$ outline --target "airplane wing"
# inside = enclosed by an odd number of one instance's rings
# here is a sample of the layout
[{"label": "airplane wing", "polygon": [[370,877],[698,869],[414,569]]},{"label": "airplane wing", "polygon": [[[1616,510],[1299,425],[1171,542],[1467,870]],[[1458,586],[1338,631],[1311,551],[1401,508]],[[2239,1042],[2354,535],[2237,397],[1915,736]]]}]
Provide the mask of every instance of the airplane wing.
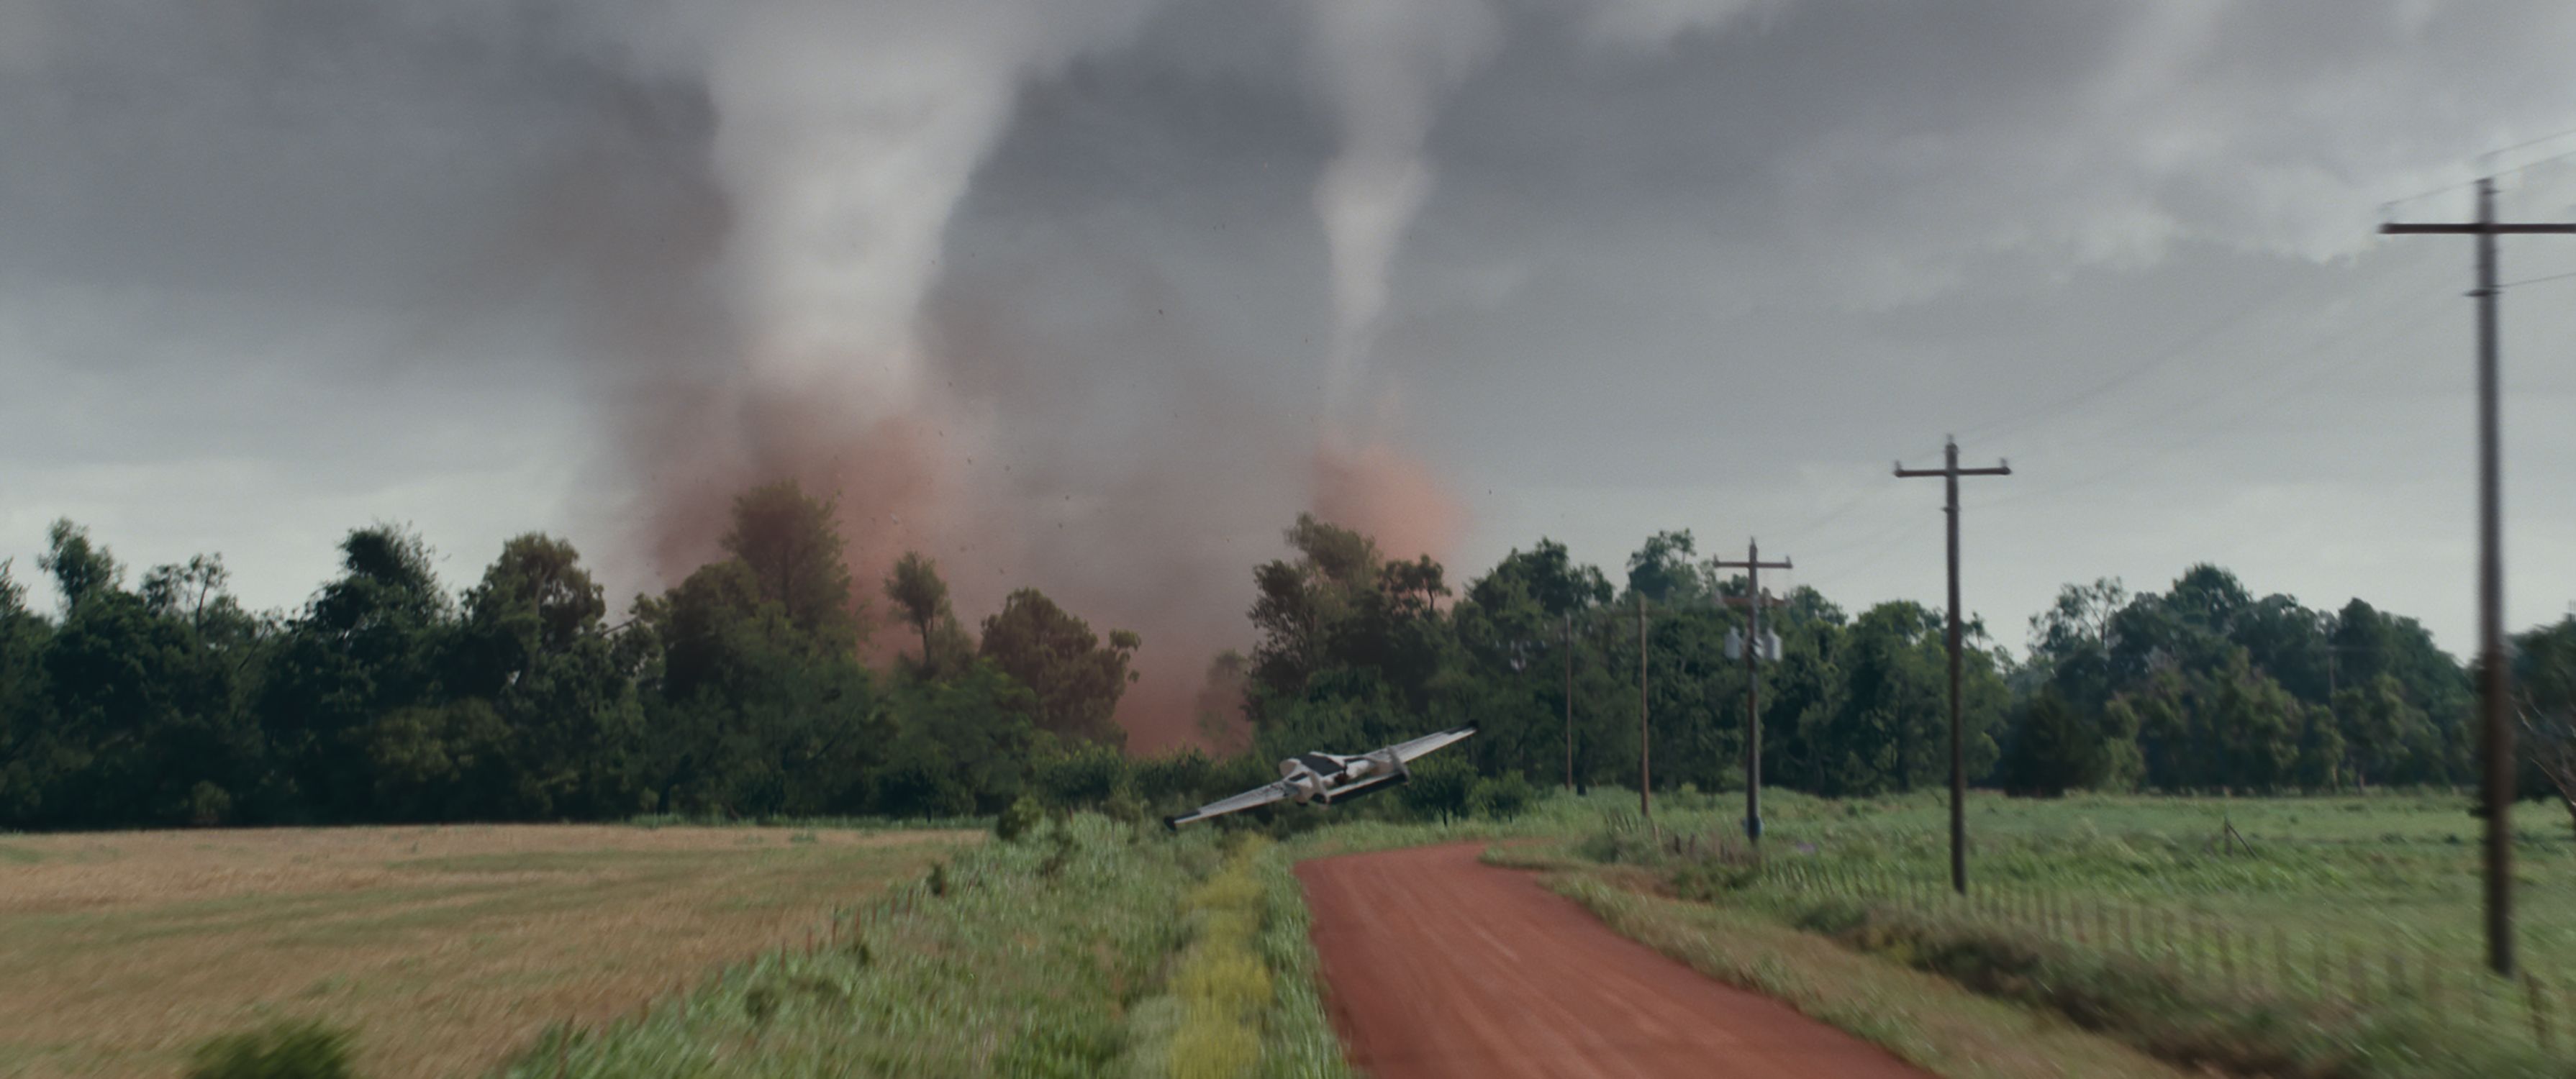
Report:
[{"label": "airplane wing", "polygon": [[1426,754],[1465,739],[1477,731],[1474,723],[1462,726],[1413,739],[1390,747],[1401,762],[1408,763]]},{"label": "airplane wing", "polygon": [[1179,825],[1263,806],[1294,797],[1294,789],[1285,781],[1271,783],[1255,789],[1206,804],[1189,813],[1166,818],[1164,824],[1175,831]]}]

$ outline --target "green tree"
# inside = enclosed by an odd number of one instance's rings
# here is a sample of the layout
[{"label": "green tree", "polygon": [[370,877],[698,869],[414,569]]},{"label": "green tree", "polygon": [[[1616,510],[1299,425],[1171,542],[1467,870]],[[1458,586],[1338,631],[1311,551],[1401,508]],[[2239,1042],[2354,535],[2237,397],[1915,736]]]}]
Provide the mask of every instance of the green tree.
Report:
[{"label": "green tree", "polygon": [[2516,741],[2527,778],[2517,784],[2530,794],[2552,793],[2576,825],[2576,616],[2517,635],[2513,642],[2515,700],[2521,723],[2521,737]]},{"label": "green tree", "polygon": [[936,563],[910,551],[897,564],[885,583],[885,590],[899,615],[916,629],[922,641],[922,655],[917,672],[920,677],[934,679],[947,676],[971,661],[977,648],[949,607],[947,584],[938,576]]},{"label": "green tree", "polygon": [[2118,737],[2119,730],[2135,720],[2100,722],[2084,715],[2051,687],[2044,687],[2023,705],[2012,743],[1999,764],[1998,774],[2006,791],[2054,798],[2072,790],[2117,789],[2134,780],[2136,746]]},{"label": "green tree", "polygon": [[[900,815],[955,815],[960,812],[997,813],[1027,793],[1030,773],[1040,737],[1029,717],[1036,706],[1032,693],[990,661],[971,660],[951,679],[900,686],[889,696],[898,731],[894,758],[916,773],[909,790],[903,784],[881,785],[874,801]],[[944,773],[924,788],[921,778],[934,771]]]},{"label": "green tree", "polygon": [[399,709],[439,704],[440,675],[454,629],[453,605],[437,583],[428,548],[417,535],[396,526],[382,524],[352,531],[340,544],[342,575],[325,584],[300,614],[285,625],[261,690],[259,706],[271,751],[280,763],[283,795],[324,820],[363,820],[378,817],[366,763],[366,727],[377,718]]},{"label": "green tree", "polygon": [[832,626],[810,633],[763,593],[757,575],[745,562],[735,559],[702,567],[650,611],[653,635],[664,647],[660,692],[648,704],[648,722],[656,731],[657,803],[683,811],[759,816],[860,812],[870,802],[871,773],[883,763],[895,732],[871,677]]},{"label": "green tree", "polygon": [[1689,529],[1655,532],[1627,561],[1627,586],[1632,593],[1643,595],[1649,603],[1660,604],[1687,602],[1699,598],[1704,589],[1698,569],[1691,560],[1695,554],[1695,541]]},{"label": "green tree", "polygon": [[2438,759],[2441,751],[2428,718],[2406,698],[2403,685],[2394,675],[2383,673],[2365,682],[2346,686],[2334,696],[2331,712],[2340,726],[2340,739],[2346,758],[2344,771],[2355,784],[2363,786],[2421,770],[2419,764],[2426,756]]},{"label": "green tree", "polygon": [[1059,736],[1116,745],[1124,744],[1124,733],[1114,720],[1115,708],[1127,685],[1138,677],[1128,666],[1141,641],[1133,632],[1112,630],[1105,648],[1085,621],[1066,612],[1036,589],[1022,588],[1008,595],[1000,612],[985,619],[979,654],[1034,694],[1033,718],[1038,728]]},{"label": "green tree", "polygon": [[[1374,593],[1383,563],[1372,540],[1358,533],[1303,513],[1284,535],[1299,557],[1265,563],[1255,570],[1256,599],[1250,615],[1257,636],[1251,667],[1256,690],[1253,701],[1302,697],[1312,676],[1334,665],[1335,642],[1360,606]],[[1263,710],[1257,706],[1252,713],[1255,723],[1267,722]]]},{"label": "green tree", "polygon": [[792,479],[758,487],[737,498],[732,511],[732,525],[721,541],[725,550],[749,569],[760,597],[778,607],[794,627],[823,646],[852,652],[864,638],[861,611],[844,556],[844,542],[832,522],[832,504],[809,497]]},{"label": "green tree", "polygon": [[43,661],[52,627],[25,606],[25,587],[11,578],[11,562],[0,559],[0,826],[21,827],[34,823],[45,802],[45,792],[69,766],[56,737],[59,728],[46,707],[49,695],[43,681]]},{"label": "green tree", "polygon": [[[620,815],[637,811],[643,786],[644,720],[631,662],[605,632],[603,592],[581,565],[578,552],[568,541],[531,533],[511,539],[477,585],[468,590],[444,687],[449,694],[485,703],[506,737],[471,749],[473,758],[491,770],[468,814],[513,817]],[[487,729],[470,713],[448,713],[462,719],[447,725],[462,737],[478,740]]]},{"label": "green tree", "polygon": [[227,792],[247,786],[257,750],[257,731],[237,708],[237,667],[208,646],[189,622],[159,614],[140,596],[105,582],[85,590],[48,641],[43,658],[58,763],[71,766],[55,785],[54,811],[65,824],[185,824],[199,817],[201,783]]},{"label": "green tree", "polygon": [[944,617],[950,617],[947,585],[939,576],[935,562],[915,552],[907,552],[895,565],[884,585],[887,596],[895,605],[897,613],[915,628],[922,641],[922,663],[925,674],[935,672],[939,665],[933,640],[933,627]]},{"label": "green tree", "polygon": [[93,544],[86,529],[66,519],[58,519],[48,528],[47,549],[38,559],[38,566],[54,577],[67,614],[92,596],[114,590],[121,584],[123,569],[104,548]]},{"label": "green tree", "polygon": [[2099,578],[2088,585],[2064,585],[2048,609],[2030,618],[2030,645],[2031,663],[2065,700],[2080,707],[2102,707],[2114,693],[2110,661],[2115,640],[2114,619],[2131,598],[2117,578]]},{"label": "green tree", "polygon": [[1461,758],[1450,756],[1432,756],[1411,765],[1411,780],[1396,788],[1401,804],[1419,819],[1447,822],[1467,816],[1478,777],[1475,769]]}]

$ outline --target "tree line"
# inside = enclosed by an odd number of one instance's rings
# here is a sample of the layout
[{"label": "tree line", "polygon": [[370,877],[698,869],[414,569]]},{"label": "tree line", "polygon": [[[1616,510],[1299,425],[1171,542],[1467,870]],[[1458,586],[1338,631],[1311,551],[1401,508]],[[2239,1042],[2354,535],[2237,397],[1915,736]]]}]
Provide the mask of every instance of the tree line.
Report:
[{"label": "tree line", "polygon": [[[1437,561],[1385,557],[1366,535],[1304,515],[1285,533],[1290,553],[1251,574],[1253,649],[1216,658],[1203,696],[1203,751],[1130,760],[1114,715],[1142,640],[1120,629],[1103,634],[1031,588],[970,628],[953,612],[935,562],[908,554],[881,583],[854,581],[828,503],[781,483],[740,496],[718,559],[616,620],[572,544],[546,535],[519,536],[460,594],[438,581],[421,538],[388,524],[354,530],[339,544],[339,572],[293,612],[252,613],[233,599],[219,557],[151,568],[137,579],[78,525],[56,522],[37,566],[57,586],[59,610],[40,613],[0,562],[0,828],[480,820],[619,819],[635,815],[940,817],[996,813],[1022,799],[1108,806],[1137,817],[1272,779],[1271,761],[1315,749],[1354,751],[1471,720],[1482,730],[1397,802],[1424,814],[1510,809],[1536,784],[1634,784],[1643,750],[1659,787],[1740,788],[1745,742],[1745,666],[1724,656],[1727,635],[1747,630],[1747,583],[1699,556],[1687,530],[1652,535],[1613,578],[1544,540],[1455,588]],[[2160,593],[2128,593],[2116,580],[2069,586],[2031,622],[2028,652],[2018,657],[1971,621],[1963,658],[1968,767],[1981,784],[2042,796],[2078,789],[2267,792],[2470,782],[2474,763],[2469,673],[2416,622],[2354,601],[2327,612],[2251,592],[2225,570],[2201,565]],[[1941,786],[1948,774],[1942,611],[1899,600],[1851,613],[1801,587],[1763,614],[1784,648],[1760,667],[1765,782],[1829,796],[1865,796]],[[2574,697],[2558,657],[2576,658],[2576,622],[2525,636],[2532,782],[2540,790]],[[862,662],[871,633],[901,634],[907,652],[884,670]]]},{"label": "tree line", "polygon": [[[1750,634],[1747,580],[1698,555],[1689,531],[1658,532],[1628,557],[1620,581],[1544,540],[1453,591],[1437,563],[1383,559],[1366,537],[1307,517],[1287,534],[1295,553],[1256,572],[1258,647],[1244,661],[1259,742],[1270,753],[1308,744],[1373,745],[1410,730],[1476,720],[1483,728],[1468,750],[1480,770],[1576,784],[1635,784],[1643,745],[1656,786],[1741,789],[1746,726],[1745,665],[1724,655],[1727,637]],[[2422,623],[2355,599],[2334,610],[2308,608],[2287,594],[2256,595],[2224,568],[2192,565],[2164,591],[2131,593],[2115,579],[2068,585],[2029,625],[2028,649],[2018,656],[1972,617],[1963,632],[1963,724],[1968,773],[1978,785],[2043,797],[2075,790],[2272,793],[2474,783],[2476,752],[2471,671],[2437,647]],[[1782,637],[1781,658],[1759,664],[1764,782],[1830,796],[1868,796],[1946,784],[1948,728],[1944,611],[1898,599],[1851,614],[1811,588],[1797,588],[1765,608],[1764,627]],[[2576,787],[2576,619],[2516,638],[2526,794]]]},{"label": "tree line", "polygon": [[734,503],[725,554],[611,625],[604,595],[569,542],[533,533],[510,540],[477,582],[454,596],[436,579],[427,546],[401,527],[358,528],[339,544],[340,572],[293,613],[253,614],[226,593],[227,573],[215,556],[151,569],[134,585],[110,552],[69,521],[53,525],[40,564],[62,596],[58,616],[41,616],[0,566],[0,827],[622,818],[643,813],[743,816],[883,815],[926,817],[992,813],[1045,779],[1065,784],[1121,742],[1111,718],[1139,640],[1120,631],[1102,638],[1037,590],[1019,590],[972,635],[956,620],[931,562],[911,556],[885,581],[886,605],[924,637],[924,655],[883,672],[860,661],[870,624],[825,503],[786,483],[749,491]]}]

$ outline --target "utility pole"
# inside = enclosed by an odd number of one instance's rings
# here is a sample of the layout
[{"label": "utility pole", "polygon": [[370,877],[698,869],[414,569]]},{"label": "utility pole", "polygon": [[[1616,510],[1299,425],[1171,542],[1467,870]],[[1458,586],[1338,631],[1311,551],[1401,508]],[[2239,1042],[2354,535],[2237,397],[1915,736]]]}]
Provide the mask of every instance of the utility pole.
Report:
[{"label": "utility pole", "polygon": [[1742,601],[1751,612],[1743,652],[1747,678],[1746,775],[1746,812],[1744,827],[1748,838],[1758,852],[1762,831],[1760,804],[1761,776],[1761,731],[1756,660],[1764,648],[1760,614],[1766,602],[1759,585],[1759,571],[1764,568],[1791,569],[1793,564],[1787,559],[1766,563],[1759,559],[1757,542],[1749,538],[1747,558],[1741,562],[1711,560],[1712,567],[1722,569],[1744,568],[1748,574],[1747,596]]},{"label": "utility pole", "polygon": [[1947,530],[1947,601],[1948,700],[1950,725],[1950,784],[1951,866],[1954,891],[1963,897],[1967,892],[1964,807],[1965,787],[1964,748],[1961,691],[1961,663],[1962,631],[1959,568],[1959,533],[1958,479],[1962,476],[2011,475],[2006,461],[1993,468],[1960,469],[1955,438],[1945,438],[1945,457],[1942,469],[1908,470],[1899,461],[1894,472],[1898,478],[1937,476],[1945,478]]},{"label": "utility pole", "polygon": [[2516,967],[2512,917],[2510,813],[2514,786],[2513,731],[2508,719],[2509,675],[2503,642],[2500,487],[2497,236],[2507,234],[2576,234],[2576,224],[2496,222],[2494,179],[2478,180],[2476,222],[2438,224],[2383,224],[2379,232],[2392,235],[2446,234],[2475,236],[2477,287],[2469,294],[2477,299],[2480,545],[2478,584],[2480,615],[2480,683],[2484,769],[2486,927],[2490,967],[2500,976],[2512,978]]}]

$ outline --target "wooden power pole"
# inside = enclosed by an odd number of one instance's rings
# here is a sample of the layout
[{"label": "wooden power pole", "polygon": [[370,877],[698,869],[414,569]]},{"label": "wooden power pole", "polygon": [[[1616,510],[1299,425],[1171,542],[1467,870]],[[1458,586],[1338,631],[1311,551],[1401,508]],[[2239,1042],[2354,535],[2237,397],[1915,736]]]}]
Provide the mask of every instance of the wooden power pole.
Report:
[{"label": "wooden power pole", "polygon": [[1899,461],[1894,474],[1901,478],[1937,476],[1945,478],[1947,530],[1947,610],[1948,696],[1950,728],[1950,814],[1952,883],[1957,894],[1967,894],[1965,847],[1965,777],[1961,685],[1962,626],[1959,569],[1959,534],[1958,480],[1962,476],[2010,475],[2008,462],[1992,468],[1960,469],[1955,438],[1945,439],[1945,462],[1941,469],[1906,470]]},{"label": "wooden power pole", "polygon": [[1748,574],[1748,592],[1743,602],[1751,612],[1743,652],[1747,676],[1746,777],[1746,812],[1744,826],[1748,839],[1758,850],[1762,831],[1760,807],[1761,773],[1761,731],[1758,698],[1759,681],[1756,662],[1762,650],[1761,612],[1765,604],[1759,584],[1759,573],[1762,568],[1792,569],[1791,561],[1763,562],[1758,558],[1758,542],[1748,540],[1748,557],[1740,563],[1713,559],[1711,566],[1721,569],[1744,568]]},{"label": "wooden power pole", "polygon": [[2499,976],[2513,977],[2516,967],[2512,915],[2510,814],[2514,783],[2513,731],[2509,721],[2509,675],[2503,637],[2500,495],[2498,312],[2499,293],[2496,236],[2508,234],[2576,234],[2576,223],[2502,223],[2495,221],[2495,186],[2490,176],[2477,184],[2477,221],[2439,224],[2382,224],[2381,233],[2470,235],[2476,238],[2477,308],[2478,350],[2477,386],[2480,529],[2478,586],[2480,629],[2480,686],[2482,726],[2486,925],[2490,966]]}]

